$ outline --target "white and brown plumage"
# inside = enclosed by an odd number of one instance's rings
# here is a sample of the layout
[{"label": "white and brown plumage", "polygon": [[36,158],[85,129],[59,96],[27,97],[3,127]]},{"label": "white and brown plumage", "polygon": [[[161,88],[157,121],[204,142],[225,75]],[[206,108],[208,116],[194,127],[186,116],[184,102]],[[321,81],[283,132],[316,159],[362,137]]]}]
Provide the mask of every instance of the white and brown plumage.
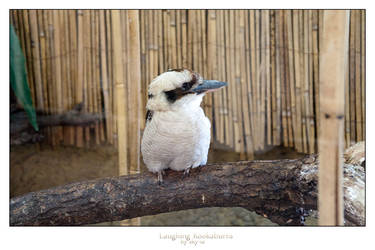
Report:
[{"label": "white and brown plumage", "polygon": [[189,172],[189,169],[206,164],[210,140],[210,121],[205,115],[200,105],[205,93],[218,89],[226,85],[226,83],[212,80],[204,80],[196,73],[186,69],[174,69],[157,76],[151,83],[149,87],[148,94],[146,125],[142,139],[141,148],[144,163],[150,171],[158,174],[158,181],[162,183],[162,174],[163,170],[169,168],[173,170]]}]

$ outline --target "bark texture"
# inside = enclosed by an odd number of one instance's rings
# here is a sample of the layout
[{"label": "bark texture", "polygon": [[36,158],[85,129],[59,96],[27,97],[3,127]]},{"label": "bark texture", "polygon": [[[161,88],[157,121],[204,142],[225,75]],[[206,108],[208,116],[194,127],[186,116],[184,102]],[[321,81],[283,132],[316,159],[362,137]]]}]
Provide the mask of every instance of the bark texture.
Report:
[{"label": "bark texture", "polygon": [[[29,193],[23,196],[13,198],[10,202],[10,225],[80,225],[111,221],[115,221],[160,213],[204,207],[242,207],[267,217],[272,221],[281,225],[302,225],[307,210],[317,208],[317,156],[310,156],[302,159],[289,160],[255,161],[231,163],[214,164],[192,169],[188,177],[182,178],[183,172],[167,171],[163,184],[158,186],[156,176],[150,173],[107,178],[76,183],[41,191]],[[345,216],[351,225],[364,225],[364,201],[360,200],[362,196],[345,195]],[[363,168],[345,164],[345,185],[352,185],[358,193],[364,192],[364,172]],[[345,186],[345,192],[352,188]]]}]

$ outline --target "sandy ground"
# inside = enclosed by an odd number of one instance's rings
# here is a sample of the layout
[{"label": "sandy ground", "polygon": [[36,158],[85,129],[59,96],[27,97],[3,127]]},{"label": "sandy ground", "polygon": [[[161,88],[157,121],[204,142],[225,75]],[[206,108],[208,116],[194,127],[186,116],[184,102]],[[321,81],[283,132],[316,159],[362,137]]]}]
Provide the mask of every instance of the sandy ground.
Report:
[{"label": "sandy ground", "polygon": [[[73,182],[117,175],[117,154],[116,149],[110,146],[98,146],[90,148],[80,148],[60,146],[53,148],[51,146],[42,144],[30,144],[19,146],[12,146],[10,150],[10,196],[12,197],[24,194],[30,192],[57,186]],[[162,214],[154,216],[146,216],[141,218],[141,225],[147,226],[156,225],[164,226],[168,225],[172,226],[181,225],[204,225],[211,226],[218,225],[222,226],[237,225],[273,225],[269,220],[247,210],[242,208],[202,208]],[[211,150],[208,159],[208,163],[239,161],[242,157],[238,154],[227,150],[219,145],[215,145],[216,150]],[[301,157],[301,155],[284,148],[274,148],[274,149],[256,156],[255,159],[270,159],[293,158]],[[103,223],[99,225],[120,225],[117,223]]]}]

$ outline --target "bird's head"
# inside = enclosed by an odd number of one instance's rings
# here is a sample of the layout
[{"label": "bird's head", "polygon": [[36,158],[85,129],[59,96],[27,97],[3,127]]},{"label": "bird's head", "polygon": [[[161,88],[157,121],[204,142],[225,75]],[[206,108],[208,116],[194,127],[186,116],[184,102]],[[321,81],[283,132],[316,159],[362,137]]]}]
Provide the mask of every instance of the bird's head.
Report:
[{"label": "bird's head", "polygon": [[164,111],[175,110],[187,105],[191,106],[194,105],[199,106],[205,93],[217,90],[227,85],[227,83],[214,80],[204,80],[199,74],[187,69],[172,69],[161,74],[154,79],[152,81],[149,86],[148,95],[147,109],[155,111]]}]

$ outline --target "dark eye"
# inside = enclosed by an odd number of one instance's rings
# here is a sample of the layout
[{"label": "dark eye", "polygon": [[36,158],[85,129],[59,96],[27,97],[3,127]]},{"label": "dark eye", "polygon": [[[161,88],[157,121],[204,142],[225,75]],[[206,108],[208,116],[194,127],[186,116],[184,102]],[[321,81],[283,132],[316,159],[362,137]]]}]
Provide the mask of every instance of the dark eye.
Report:
[{"label": "dark eye", "polygon": [[149,99],[153,98],[153,95],[149,93],[148,96]]},{"label": "dark eye", "polygon": [[183,83],[183,84],[181,88],[183,89],[181,90],[187,90],[191,88],[190,83],[191,82],[187,82]]}]

